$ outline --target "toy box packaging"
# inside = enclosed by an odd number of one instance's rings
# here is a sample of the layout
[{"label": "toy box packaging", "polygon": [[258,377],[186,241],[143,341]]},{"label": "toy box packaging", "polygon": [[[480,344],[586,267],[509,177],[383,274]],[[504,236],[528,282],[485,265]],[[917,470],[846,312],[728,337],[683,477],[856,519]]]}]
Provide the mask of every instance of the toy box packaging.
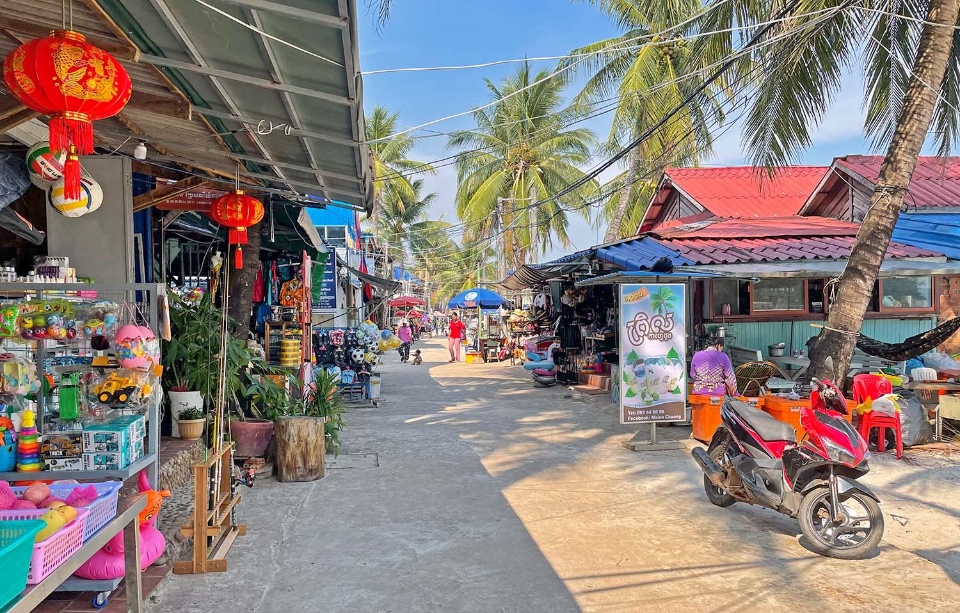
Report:
[{"label": "toy box packaging", "polygon": [[83,453],[120,452],[130,447],[135,441],[142,440],[145,434],[145,425],[143,416],[123,416],[109,422],[101,424],[91,424],[85,427],[83,433]]},{"label": "toy box packaging", "polygon": [[127,467],[130,464],[127,452],[100,452],[96,453],[83,453],[83,464],[84,470],[120,470]]},{"label": "toy box packaging", "polygon": [[80,471],[84,469],[84,462],[82,457],[65,457],[57,458],[54,457],[50,458],[43,458],[44,470],[73,471]]},{"label": "toy box packaging", "polygon": [[82,432],[56,432],[58,433],[43,434],[40,446],[40,456],[45,459],[60,458],[79,458],[83,450]]}]

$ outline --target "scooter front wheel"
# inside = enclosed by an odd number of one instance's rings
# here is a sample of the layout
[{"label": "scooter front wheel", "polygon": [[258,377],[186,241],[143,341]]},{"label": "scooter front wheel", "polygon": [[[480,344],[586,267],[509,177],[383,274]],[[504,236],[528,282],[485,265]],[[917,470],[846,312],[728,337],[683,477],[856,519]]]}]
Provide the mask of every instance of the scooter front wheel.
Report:
[{"label": "scooter front wheel", "polygon": [[872,498],[858,491],[850,491],[841,496],[840,520],[836,521],[831,512],[831,498],[829,488],[821,487],[808,493],[803,499],[799,508],[798,517],[801,529],[808,541],[808,547],[816,553],[829,557],[852,560],[865,558],[877,548],[882,538],[884,527],[883,515],[878,503]]}]

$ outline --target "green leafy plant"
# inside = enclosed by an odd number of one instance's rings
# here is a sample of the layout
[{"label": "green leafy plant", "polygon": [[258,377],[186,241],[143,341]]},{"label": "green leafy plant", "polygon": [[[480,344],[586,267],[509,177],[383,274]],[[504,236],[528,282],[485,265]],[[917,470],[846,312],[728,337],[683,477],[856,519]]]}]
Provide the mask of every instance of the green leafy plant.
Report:
[{"label": "green leafy plant", "polygon": [[[247,388],[246,393],[250,403],[250,411],[255,417],[275,421],[280,417],[298,414],[301,410],[299,401],[295,400],[286,388],[278,384],[265,374],[276,374],[274,369],[267,368],[260,376],[259,380]],[[287,381],[290,388],[298,387],[299,383],[293,375],[286,374]]]},{"label": "green leafy plant", "polygon": [[311,385],[304,391],[303,414],[308,416],[325,418],[325,434],[335,456],[338,455],[341,445],[339,434],[345,427],[343,402],[338,392],[336,379],[324,370],[320,370]]},{"label": "green leafy plant", "polygon": [[[171,306],[170,312],[172,331],[172,339],[164,343],[162,355],[165,376],[169,389],[173,391],[201,391],[207,404],[213,402],[217,395],[220,371],[221,333],[222,313],[208,293],[196,304],[187,303],[171,291],[168,295]],[[246,394],[243,378],[243,371],[253,358],[253,352],[247,348],[245,340],[231,336],[226,339],[225,365],[227,402],[236,403]]]},{"label": "green leafy plant", "polygon": [[199,420],[206,418],[203,410],[194,407],[190,407],[180,411],[178,418],[179,421]]}]

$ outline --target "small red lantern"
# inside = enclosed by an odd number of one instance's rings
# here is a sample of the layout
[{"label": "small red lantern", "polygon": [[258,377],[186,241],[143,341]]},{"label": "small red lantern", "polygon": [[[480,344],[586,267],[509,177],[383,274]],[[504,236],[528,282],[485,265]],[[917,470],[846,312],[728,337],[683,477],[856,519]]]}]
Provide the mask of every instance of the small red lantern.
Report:
[{"label": "small red lantern", "polygon": [[68,151],[69,155],[64,169],[66,199],[79,199],[81,170],[78,155],[94,153],[92,121],[110,117],[121,111],[130,98],[132,91],[131,81],[126,71],[112,55],[93,45],[86,43],[83,34],[70,30],[55,30],[49,37],[29,41],[17,48],[5,58],[3,70],[4,80],[11,93],[23,104],[32,110],[50,116],[49,127],[50,148],[55,152]]},{"label": "small red lantern", "polygon": [[228,243],[237,245],[235,256],[235,269],[243,268],[241,245],[248,243],[247,228],[258,223],[263,219],[265,211],[262,202],[238,189],[232,193],[217,198],[211,205],[210,216],[213,220],[229,228]]}]

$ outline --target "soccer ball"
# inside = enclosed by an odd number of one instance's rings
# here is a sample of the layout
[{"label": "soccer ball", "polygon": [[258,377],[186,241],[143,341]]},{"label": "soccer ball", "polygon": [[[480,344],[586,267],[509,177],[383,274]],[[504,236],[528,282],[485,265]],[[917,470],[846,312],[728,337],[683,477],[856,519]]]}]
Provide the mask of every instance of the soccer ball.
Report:
[{"label": "soccer ball", "polygon": [[98,182],[90,177],[81,177],[81,194],[79,200],[69,201],[64,198],[64,182],[63,178],[54,181],[47,191],[47,203],[59,213],[67,217],[79,217],[96,210],[101,206],[103,199],[103,192]]},{"label": "soccer ball", "polygon": [[41,141],[28,150],[26,158],[30,181],[36,186],[45,190],[49,187],[51,183],[62,177],[67,154],[66,150],[56,155],[51,151],[48,141]]},{"label": "soccer ball", "polygon": [[361,363],[363,361],[365,353],[364,349],[358,348],[354,348],[351,352],[350,356],[353,362],[357,364]]}]

